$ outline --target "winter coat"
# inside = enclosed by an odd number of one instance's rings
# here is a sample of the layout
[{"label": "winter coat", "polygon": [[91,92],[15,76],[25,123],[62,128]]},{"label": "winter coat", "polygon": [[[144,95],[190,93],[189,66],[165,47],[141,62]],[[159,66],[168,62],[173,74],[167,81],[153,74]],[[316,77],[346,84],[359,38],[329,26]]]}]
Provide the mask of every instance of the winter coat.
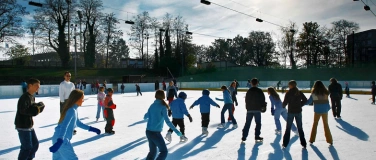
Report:
[{"label": "winter coat", "polygon": [[175,86],[168,86],[166,90],[166,98],[173,98],[173,97],[177,98],[177,91]]},{"label": "winter coat", "polygon": [[263,92],[260,88],[256,87],[252,87],[247,91],[245,99],[246,105],[247,112],[248,111],[260,111],[262,106],[266,105],[265,104],[265,96]]},{"label": "winter coat", "polygon": [[17,106],[17,110],[14,125],[15,123],[16,129],[29,129],[33,128],[33,116],[35,116],[39,114],[38,108],[34,107],[32,107],[32,104],[35,103],[35,99],[34,96],[27,92],[26,92],[19,98]]},{"label": "winter coat", "polygon": [[168,126],[176,132],[177,131],[169,119],[167,114],[167,110],[166,106],[162,104],[162,100],[158,100],[158,99],[154,101],[154,102],[149,108],[146,114],[144,115],[144,119],[148,119],[147,126],[146,130],[150,131],[161,132],[163,129],[163,121],[165,121]]},{"label": "winter coat", "polygon": [[302,106],[304,106],[306,104],[307,100],[306,96],[300,91],[296,88],[293,88],[288,91],[287,92],[284,99],[283,104],[283,108],[285,108],[288,104],[288,113],[301,113],[302,111]]},{"label": "winter coat", "polygon": [[173,100],[170,105],[170,109],[172,113],[172,117],[178,119],[183,119],[185,114],[187,117],[189,114],[184,101],[182,98],[176,98],[178,99]]},{"label": "winter coat", "polygon": [[330,110],[330,106],[328,98],[328,95],[321,95],[311,94],[311,95],[305,105],[312,104],[313,101],[314,107],[314,112],[317,113],[321,114],[326,113]]},{"label": "winter coat", "polygon": [[193,106],[200,105],[200,112],[203,113],[210,113],[210,105],[216,106],[220,106],[215,102],[207,95],[203,95],[203,96],[196,100],[192,105]]},{"label": "winter coat", "polygon": [[340,84],[336,82],[333,82],[329,85],[328,90],[329,88],[330,98],[335,99],[342,99],[343,95],[342,91],[342,87],[341,84]]}]

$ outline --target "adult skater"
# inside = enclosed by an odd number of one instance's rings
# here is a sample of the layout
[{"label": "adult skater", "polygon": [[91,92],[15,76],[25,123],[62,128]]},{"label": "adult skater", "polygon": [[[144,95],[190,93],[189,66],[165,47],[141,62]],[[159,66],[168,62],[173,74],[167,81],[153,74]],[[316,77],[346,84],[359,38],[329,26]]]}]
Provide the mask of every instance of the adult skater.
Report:
[{"label": "adult skater", "polygon": [[375,102],[376,88],[375,81],[372,81],[371,84],[372,84],[371,89],[372,99],[372,103],[370,104],[375,104]]},{"label": "adult skater", "polygon": [[43,102],[35,103],[35,99],[34,94],[39,89],[40,85],[40,81],[32,78],[27,81],[27,85],[28,91],[22,94],[18,101],[16,114],[15,121],[15,127],[18,132],[19,139],[21,144],[20,151],[18,157],[19,160],[27,160],[35,158],[35,154],[39,147],[39,142],[36,135],[35,131],[33,127],[34,122],[33,121],[33,116],[37,116],[43,111],[44,107]]},{"label": "adult skater", "polygon": [[299,134],[300,141],[302,146],[306,149],[306,141],[302,125],[302,106],[306,105],[307,99],[303,93],[297,88],[297,84],[296,81],[292,80],[288,83],[289,89],[290,90],[286,92],[283,103],[283,108],[286,108],[287,104],[288,106],[288,111],[287,122],[285,132],[283,138],[283,142],[282,147],[284,148],[288,146],[290,140],[290,136],[291,128],[294,118],[295,119]]},{"label": "adult skater", "polygon": [[331,83],[328,88],[329,88],[329,90],[332,106],[332,110],[334,118],[342,119],[341,118],[341,102],[343,95],[342,87],[335,78],[331,78],[330,81]]},{"label": "adult skater", "polygon": [[177,98],[177,88],[172,84],[174,84],[172,80],[170,83],[169,81],[169,85],[166,90],[166,96],[169,103],[170,104],[174,99],[174,97]]},{"label": "adult skater", "polygon": [[261,109],[262,107],[266,107],[265,96],[263,92],[260,88],[257,87],[258,83],[258,79],[254,77],[251,81],[251,83],[252,87],[247,91],[245,99],[246,107],[247,111],[246,120],[244,127],[242,131],[242,142],[246,141],[249,131],[250,126],[253,118],[255,118],[256,127],[255,128],[255,140],[258,141],[263,141],[263,137],[260,137],[261,131]]},{"label": "adult skater", "polygon": [[97,133],[98,135],[102,132],[98,129],[84,124],[79,120],[78,115],[78,107],[81,106],[84,101],[84,92],[78,89],[72,91],[64,105],[64,108],[61,114],[59,121],[52,138],[53,145],[49,149],[53,154],[52,158],[55,159],[78,159],[78,158],[73,149],[71,142],[73,130],[74,130],[76,126],[89,131]]},{"label": "adult skater", "polygon": [[223,93],[223,99],[217,98],[215,100],[224,101],[224,105],[221,112],[221,124],[218,125],[218,128],[224,128],[225,124],[225,120],[224,115],[226,111],[228,111],[232,121],[233,126],[232,129],[234,129],[238,128],[238,126],[236,120],[233,115],[231,110],[233,105],[232,96],[231,98],[230,92],[224,84],[221,88],[221,90]]},{"label": "adult skater", "polygon": [[[64,81],[61,82],[59,86],[59,90],[60,104],[60,114],[62,113],[65,103],[69,96],[71,92],[71,91],[75,90],[75,86],[74,83],[70,82],[71,77],[71,73],[68,71],[67,70],[64,74]],[[76,132],[76,130],[74,130],[74,135]]]},{"label": "adult skater", "polygon": [[182,133],[177,130],[171,122],[168,117],[167,112],[170,108],[168,104],[164,101],[165,97],[164,91],[162,90],[157,90],[155,94],[155,98],[156,100],[151,105],[148,110],[144,117],[144,119],[148,119],[146,131],[146,135],[149,143],[149,152],[146,158],[146,160],[154,160],[156,156],[157,152],[157,148],[158,148],[160,153],[159,154],[157,158],[157,160],[165,160],[167,156],[168,152],[165,141],[164,140],[161,134],[161,132],[163,129],[163,125],[164,120],[165,122],[178,136],[182,136]]}]

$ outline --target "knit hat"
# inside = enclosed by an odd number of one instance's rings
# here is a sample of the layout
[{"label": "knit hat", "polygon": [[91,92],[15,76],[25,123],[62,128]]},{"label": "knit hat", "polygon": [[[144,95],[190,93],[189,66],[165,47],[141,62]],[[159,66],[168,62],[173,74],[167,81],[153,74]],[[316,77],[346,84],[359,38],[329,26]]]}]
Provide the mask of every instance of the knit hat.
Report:
[{"label": "knit hat", "polygon": [[184,92],[180,92],[178,95],[179,98],[181,98],[185,100],[187,98],[187,94]]},{"label": "knit hat", "polygon": [[209,95],[210,93],[211,92],[207,89],[206,89],[202,91],[202,95]]}]

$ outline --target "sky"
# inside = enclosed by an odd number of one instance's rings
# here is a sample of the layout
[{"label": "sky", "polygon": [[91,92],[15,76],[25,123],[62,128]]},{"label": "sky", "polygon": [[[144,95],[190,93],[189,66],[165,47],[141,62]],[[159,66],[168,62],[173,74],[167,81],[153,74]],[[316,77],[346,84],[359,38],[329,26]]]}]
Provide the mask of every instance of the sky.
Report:
[{"label": "sky", "polygon": [[[224,8],[214,4],[208,5],[201,4],[199,0],[103,0],[104,9],[103,13],[109,13],[113,12],[118,19],[132,19],[132,17],[145,11],[149,12],[150,16],[155,17],[161,21],[165,14],[169,13],[175,16],[180,15],[189,26],[189,31],[193,32],[192,39],[193,43],[207,46],[211,44],[217,37],[232,38],[237,35],[246,36],[252,31],[262,31],[271,32],[275,40],[280,39],[280,26],[286,26],[291,22],[295,22],[301,30],[303,22],[316,22],[322,26],[331,27],[331,22],[344,19],[358,23],[360,27],[359,31],[363,31],[376,28],[376,17],[370,12],[363,9],[364,4],[361,1],[355,2],[351,0],[259,0],[211,0],[211,2],[254,16],[278,25],[263,22],[263,23],[256,22],[254,18],[249,17]],[[33,14],[35,6],[29,6],[27,0],[18,0],[18,2],[29,10],[31,14],[24,17],[25,23],[32,21],[31,15]],[[126,33],[130,32],[130,25],[121,22],[119,28],[125,33],[123,37],[126,41],[130,38]],[[24,37],[19,39],[19,42],[31,47],[28,43],[31,39],[31,35],[28,34]],[[376,0],[364,0],[371,8],[376,14]],[[152,51],[153,40],[149,38],[149,51]],[[5,51],[0,51],[0,58],[7,58],[2,55]],[[208,34],[212,36],[203,36],[194,33]],[[131,56],[134,56],[134,50],[131,50]],[[43,0],[34,0],[37,2],[43,2]],[[1,45],[6,45],[2,42]]]}]

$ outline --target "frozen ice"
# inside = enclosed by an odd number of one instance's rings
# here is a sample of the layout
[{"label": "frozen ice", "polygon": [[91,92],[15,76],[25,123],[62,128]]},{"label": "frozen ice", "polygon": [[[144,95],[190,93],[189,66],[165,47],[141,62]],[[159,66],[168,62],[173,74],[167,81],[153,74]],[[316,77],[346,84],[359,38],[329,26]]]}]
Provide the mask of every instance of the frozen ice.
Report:
[{"label": "frozen ice", "polygon": [[[376,105],[371,105],[370,95],[351,95],[351,98],[342,98],[342,120],[336,120],[329,110],[329,124],[335,145],[330,146],[326,143],[321,119],[319,124],[316,141],[312,146],[308,145],[306,150],[302,149],[298,137],[292,134],[290,144],[286,149],[281,149],[285,123],[281,118],[282,128],[282,135],[276,135],[274,119],[270,112],[270,103],[267,97],[268,106],[267,111],[262,114],[262,124],[261,135],[264,139],[263,143],[254,143],[254,129],[256,123],[252,122],[248,140],[241,144],[242,129],[245,123],[246,113],[244,98],[246,92],[238,92],[237,96],[239,103],[234,114],[239,126],[237,129],[232,129],[231,123],[226,123],[224,129],[217,129],[220,119],[220,108],[211,107],[209,130],[209,136],[202,136],[201,117],[198,106],[189,111],[193,119],[192,123],[185,119],[187,142],[181,144],[176,134],[172,134],[173,142],[166,144],[169,151],[167,160],[193,159],[202,160],[206,159],[233,160],[258,159],[262,160],[269,159],[274,160],[291,159],[373,159],[376,155],[376,144],[373,139],[376,135]],[[148,142],[145,136],[146,123],[143,119],[143,115],[154,100],[154,92],[144,92],[142,96],[136,96],[136,93],[114,94],[113,99],[118,108],[114,111],[116,122],[114,128],[116,135],[99,135],[77,128],[77,133],[71,140],[79,159],[119,159],[136,160],[145,159],[148,152]],[[39,149],[36,155],[35,159],[52,159],[52,155],[48,149],[52,144],[51,137],[59,117],[59,97],[36,97],[36,102],[43,101],[46,107],[42,113],[34,118],[34,128],[40,142]],[[14,125],[14,120],[17,108],[18,98],[12,99],[0,99],[0,124],[1,128],[0,137],[0,159],[17,159],[20,146],[18,135]],[[105,122],[102,117],[96,122],[96,117],[97,104],[96,95],[85,95],[85,103],[78,109],[79,117],[83,123],[99,128],[104,133]],[[313,120],[313,106],[303,106],[303,128],[305,132],[305,137],[308,144]],[[188,96],[186,103],[188,109],[195,100],[201,96],[201,91],[185,91]],[[212,91],[210,95],[213,99],[223,96],[220,91]],[[165,124],[162,134],[163,137],[167,132],[168,128]],[[216,101],[222,107],[224,102]],[[282,99],[284,94],[280,94]]]}]

